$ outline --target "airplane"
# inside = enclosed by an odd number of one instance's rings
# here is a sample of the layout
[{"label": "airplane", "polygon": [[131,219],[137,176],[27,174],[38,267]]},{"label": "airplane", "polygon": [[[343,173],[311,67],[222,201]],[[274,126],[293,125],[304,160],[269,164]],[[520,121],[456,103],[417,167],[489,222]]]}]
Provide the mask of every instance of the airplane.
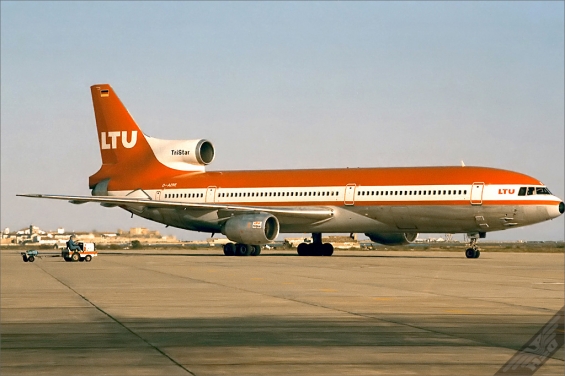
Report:
[{"label": "airplane", "polygon": [[419,233],[465,233],[470,240],[464,254],[468,258],[478,258],[481,252],[476,242],[490,232],[525,226],[559,217],[564,211],[564,202],[552,194],[542,182],[524,174],[495,168],[466,166],[279,170],[233,171],[206,171],[205,167],[215,159],[214,145],[206,139],[186,140],[166,140],[149,137],[143,133],[109,84],[98,84],[91,87],[102,167],[88,179],[91,196],[79,196],[36,194],[21,194],[17,196],[63,200],[76,204],[95,202],[105,207],[119,207],[135,215],[170,226],[195,231],[224,234],[230,241],[223,249],[225,255],[260,255],[262,245],[273,242],[279,233],[312,233],[312,243],[300,243],[296,250],[300,256],[333,255],[333,245],[322,242],[322,233],[365,233],[372,241],[387,245],[402,245],[414,242]]}]

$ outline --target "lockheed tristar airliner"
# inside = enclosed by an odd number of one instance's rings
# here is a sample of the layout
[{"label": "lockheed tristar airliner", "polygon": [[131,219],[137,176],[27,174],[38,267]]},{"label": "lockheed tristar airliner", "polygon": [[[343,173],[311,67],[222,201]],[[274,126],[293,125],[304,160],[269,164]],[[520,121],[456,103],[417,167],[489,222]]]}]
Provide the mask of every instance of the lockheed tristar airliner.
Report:
[{"label": "lockheed tristar airliner", "polygon": [[333,255],[333,245],[322,242],[322,233],[365,233],[372,241],[387,245],[403,245],[414,241],[419,233],[466,233],[470,240],[465,252],[466,258],[477,258],[481,254],[476,242],[489,232],[529,225],[556,218],[564,213],[564,203],[537,179],[520,173],[492,168],[463,166],[447,167],[369,168],[252,171],[205,171],[205,166],[213,161],[215,153],[213,144],[206,139],[190,140],[163,140],[144,135],[109,84],[99,84],[91,87],[102,165],[89,181],[92,196],[77,196],[26,194],[20,196],[65,200],[75,204],[96,202],[106,207],[120,207],[138,216],[171,226],[194,231],[224,234],[231,241],[224,246],[225,255],[259,255],[262,246],[274,241],[279,233],[312,233],[312,243],[300,243],[297,249],[299,255]]}]

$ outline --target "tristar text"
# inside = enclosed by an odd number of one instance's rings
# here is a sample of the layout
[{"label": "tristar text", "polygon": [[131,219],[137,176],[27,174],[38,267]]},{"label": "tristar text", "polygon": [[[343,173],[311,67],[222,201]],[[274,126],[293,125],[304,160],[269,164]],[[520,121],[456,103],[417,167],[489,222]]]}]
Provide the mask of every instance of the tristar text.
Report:
[{"label": "tristar text", "polygon": [[178,149],[179,150],[171,150],[171,155],[189,155],[190,153],[190,151]]},{"label": "tristar text", "polygon": [[[123,147],[128,149],[134,147],[137,141],[137,131],[131,131],[131,136],[129,141],[127,140],[128,132],[126,131],[113,131],[109,132],[100,132],[100,140],[101,144],[100,146],[102,150],[109,149],[117,149],[117,139],[121,137],[121,143]],[[110,143],[108,143],[108,138],[110,139]]]}]

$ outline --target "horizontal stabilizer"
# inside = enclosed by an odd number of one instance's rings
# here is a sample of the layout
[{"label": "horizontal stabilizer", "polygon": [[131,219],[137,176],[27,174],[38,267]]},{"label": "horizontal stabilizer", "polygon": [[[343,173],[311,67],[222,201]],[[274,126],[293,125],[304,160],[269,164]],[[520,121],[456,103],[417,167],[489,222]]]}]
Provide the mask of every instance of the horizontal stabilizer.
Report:
[{"label": "horizontal stabilizer", "polygon": [[64,200],[68,201],[74,204],[80,204],[90,202],[96,202],[107,206],[111,205],[122,206],[130,206],[134,205],[137,207],[142,206],[146,208],[168,208],[200,210],[217,210],[228,211],[236,214],[244,212],[266,212],[275,215],[280,215],[321,220],[333,217],[333,210],[323,207],[295,207],[291,208],[263,207],[244,206],[206,203],[193,203],[169,201],[157,201],[149,199],[129,198],[106,196],[102,197],[82,196],[49,195],[45,194],[19,194],[16,196],[25,197]]}]

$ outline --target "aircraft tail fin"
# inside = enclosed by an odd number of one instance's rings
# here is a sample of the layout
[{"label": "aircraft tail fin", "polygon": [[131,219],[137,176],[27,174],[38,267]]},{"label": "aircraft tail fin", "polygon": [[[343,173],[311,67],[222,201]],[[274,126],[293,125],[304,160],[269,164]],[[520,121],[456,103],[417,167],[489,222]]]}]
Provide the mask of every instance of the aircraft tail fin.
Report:
[{"label": "aircraft tail fin", "polygon": [[96,122],[99,145],[102,161],[102,167],[98,172],[90,177],[90,184],[91,188],[104,179],[109,179],[113,175],[133,172],[147,167],[151,164],[158,162],[146,138],[124,105],[109,84],[100,84],[91,86],[91,91]]},{"label": "aircraft tail fin", "polygon": [[99,84],[91,87],[91,91],[98,134],[99,146],[103,165],[110,164],[126,163],[129,161],[139,161],[146,158],[139,158],[144,155],[153,154],[149,145],[144,135],[128,111],[122,103],[110,85],[106,84]]}]

